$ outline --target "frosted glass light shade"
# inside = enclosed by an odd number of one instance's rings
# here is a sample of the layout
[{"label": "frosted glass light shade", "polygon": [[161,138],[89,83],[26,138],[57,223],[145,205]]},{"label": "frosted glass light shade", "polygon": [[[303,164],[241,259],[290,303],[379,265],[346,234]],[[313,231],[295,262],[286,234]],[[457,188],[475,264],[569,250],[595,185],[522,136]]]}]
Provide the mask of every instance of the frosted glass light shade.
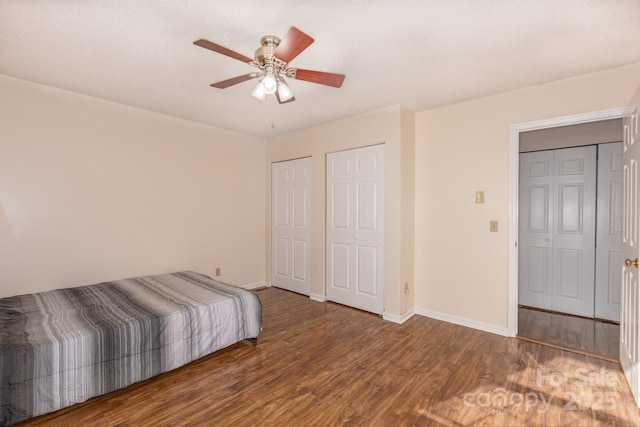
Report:
[{"label": "frosted glass light shade", "polygon": [[293,93],[283,80],[280,80],[279,84],[278,85],[278,96],[281,102],[285,102],[289,100],[293,97]]},{"label": "frosted glass light shade", "polygon": [[262,101],[264,101],[265,97],[265,91],[262,82],[259,82],[255,87],[251,93],[253,97]]},{"label": "frosted glass light shade", "polygon": [[265,76],[262,81],[262,85],[265,93],[268,94],[272,94],[276,92],[277,86],[277,82],[275,77],[272,72],[267,72]]}]

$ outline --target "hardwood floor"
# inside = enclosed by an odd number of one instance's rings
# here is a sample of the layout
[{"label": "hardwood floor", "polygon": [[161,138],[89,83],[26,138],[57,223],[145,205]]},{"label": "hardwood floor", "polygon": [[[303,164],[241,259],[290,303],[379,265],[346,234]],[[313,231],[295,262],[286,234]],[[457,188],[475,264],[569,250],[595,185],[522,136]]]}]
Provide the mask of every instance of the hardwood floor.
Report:
[{"label": "hardwood floor", "polygon": [[426,425],[538,425],[542,426],[563,425],[640,425],[638,411],[618,364],[511,338],[507,338],[415,315],[401,326],[370,314],[334,304],[315,302],[306,297],[274,288],[258,291],[263,304],[264,328],[257,346],[243,342],[168,373],[120,391],[23,423],[30,426],[47,425],[69,426],[128,425],[303,426],[330,425],[401,426]]},{"label": "hardwood floor", "polygon": [[619,361],[619,325],[601,321],[528,308],[520,307],[518,313],[518,336],[540,342],[545,342],[553,345],[575,350],[576,351],[613,361]]}]

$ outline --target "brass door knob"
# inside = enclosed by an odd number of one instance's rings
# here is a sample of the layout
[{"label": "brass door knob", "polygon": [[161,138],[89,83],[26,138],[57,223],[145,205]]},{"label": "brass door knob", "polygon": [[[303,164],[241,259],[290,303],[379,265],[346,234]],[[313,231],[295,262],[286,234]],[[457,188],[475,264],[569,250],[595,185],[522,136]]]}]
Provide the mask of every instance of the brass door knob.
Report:
[{"label": "brass door knob", "polygon": [[638,258],[637,258],[634,260],[633,261],[627,258],[626,260],[625,258],[625,265],[628,266],[628,267],[633,265],[634,266],[637,268],[638,268],[639,262]]}]

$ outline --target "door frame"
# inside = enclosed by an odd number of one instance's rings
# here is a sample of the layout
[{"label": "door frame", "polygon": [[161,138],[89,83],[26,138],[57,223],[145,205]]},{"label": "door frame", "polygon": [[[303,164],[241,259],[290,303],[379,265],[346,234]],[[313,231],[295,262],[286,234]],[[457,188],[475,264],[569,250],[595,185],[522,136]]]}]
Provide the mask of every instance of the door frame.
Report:
[{"label": "door frame", "polygon": [[518,225],[519,196],[518,192],[519,162],[519,141],[521,132],[592,122],[621,118],[632,113],[631,107],[622,107],[572,115],[551,118],[513,124],[509,126],[509,196],[508,259],[508,289],[507,336],[516,337],[518,330]]}]

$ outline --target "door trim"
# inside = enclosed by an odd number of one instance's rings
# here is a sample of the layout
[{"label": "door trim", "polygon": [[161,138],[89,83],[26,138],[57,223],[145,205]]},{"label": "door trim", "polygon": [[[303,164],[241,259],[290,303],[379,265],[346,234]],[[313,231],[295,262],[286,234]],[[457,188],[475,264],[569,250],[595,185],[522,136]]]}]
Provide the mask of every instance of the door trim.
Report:
[{"label": "door trim", "polygon": [[519,165],[519,139],[522,132],[570,125],[621,118],[631,113],[632,109],[626,106],[623,107],[565,116],[513,124],[509,126],[509,200],[508,253],[508,300],[507,323],[507,336],[513,337],[517,336],[518,318],[518,250],[517,246],[518,232],[518,187]]}]

